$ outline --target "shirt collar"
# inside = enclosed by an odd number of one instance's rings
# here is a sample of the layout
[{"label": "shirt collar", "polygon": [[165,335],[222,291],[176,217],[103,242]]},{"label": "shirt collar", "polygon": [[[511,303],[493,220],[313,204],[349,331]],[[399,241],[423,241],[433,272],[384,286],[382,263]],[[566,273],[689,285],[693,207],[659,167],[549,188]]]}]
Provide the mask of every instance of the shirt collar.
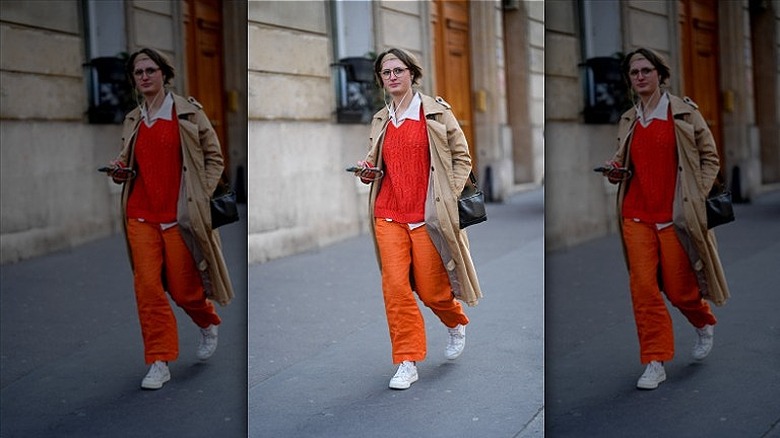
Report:
[{"label": "shirt collar", "polygon": [[660,98],[658,103],[656,107],[650,114],[646,115],[643,112],[642,105],[637,105],[636,109],[638,117],[640,122],[643,126],[647,126],[653,119],[657,119],[665,121],[667,120],[668,116],[669,99],[667,93],[663,93]]},{"label": "shirt collar", "polygon": [[409,106],[400,117],[397,117],[395,111],[395,106],[391,105],[389,108],[389,116],[391,120],[396,127],[402,122],[406,119],[418,121],[420,120],[420,113],[421,99],[419,93],[414,93],[411,101]]},{"label": "shirt collar", "polygon": [[170,121],[173,117],[172,113],[173,105],[173,98],[171,93],[167,93],[160,108],[154,115],[150,117],[148,113],[145,105],[141,105],[141,114],[142,120],[148,125],[146,126],[151,126],[157,119],[161,119]]}]

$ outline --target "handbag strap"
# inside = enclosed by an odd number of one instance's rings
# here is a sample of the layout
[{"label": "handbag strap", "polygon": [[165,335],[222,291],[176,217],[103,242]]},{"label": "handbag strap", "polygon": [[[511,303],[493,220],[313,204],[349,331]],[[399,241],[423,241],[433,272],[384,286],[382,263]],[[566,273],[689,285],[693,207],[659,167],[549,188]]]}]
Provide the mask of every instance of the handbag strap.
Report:
[{"label": "handbag strap", "polygon": [[719,169],[715,181],[723,186],[727,186],[727,180],[722,168],[719,167]]},{"label": "handbag strap", "polygon": [[719,168],[718,172],[710,190],[708,196],[711,196],[728,190],[727,180],[721,168]]},{"label": "handbag strap", "polygon": [[473,170],[471,170],[469,175],[469,179],[475,189],[478,189],[477,180],[473,172]]}]

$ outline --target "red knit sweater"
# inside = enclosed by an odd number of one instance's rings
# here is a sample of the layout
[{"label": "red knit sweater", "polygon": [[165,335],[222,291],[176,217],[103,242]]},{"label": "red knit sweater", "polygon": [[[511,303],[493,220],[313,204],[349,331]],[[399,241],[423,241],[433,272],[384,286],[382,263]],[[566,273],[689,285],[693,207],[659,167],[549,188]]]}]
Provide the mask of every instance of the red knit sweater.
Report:
[{"label": "red knit sweater", "polygon": [[382,152],[385,173],[381,183],[381,187],[375,203],[375,217],[382,218],[388,218],[401,223],[415,223],[424,221],[425,206],[428,184],[430,164],[430,156],[427,132],[427,125],[421,109],[421,116],[419,121],[407,119],[397,128],[389,122],[385,135]]},{"label": "red knit sweater", "polygon": [[674,124],[670,115],[667,120],[654,119],[646,128],[637,122],[633,136],[631,146],[631,160],[633,167],[633,172],[623,204],[623,217],[654,223],[672,222],[674,196],[677,174],[677,167],[678,161],[674,129]]},{"label": "red knit sweater", "polygon": [[128,218],[142,219],[149,222],[158,223],[169,223],[177,221],[177,204],[181,181],[182,157],[180,142],[178,122],[175,117],[171,120],[159,119],[149,128],[142,121],[136,140],[134,153],[137,169],[137,173],[127,205],[127,214]]}]

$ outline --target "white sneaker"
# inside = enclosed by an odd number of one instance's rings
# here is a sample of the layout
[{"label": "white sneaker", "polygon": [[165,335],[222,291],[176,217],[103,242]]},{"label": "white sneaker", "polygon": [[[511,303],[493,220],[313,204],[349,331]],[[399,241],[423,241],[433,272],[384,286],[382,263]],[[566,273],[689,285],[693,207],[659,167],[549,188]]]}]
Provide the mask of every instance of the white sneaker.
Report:
[{"label": "white sneaker", "polygon": [[166,362],[160,361],[155,361],[151,366],[148,372],[141,382],[141,387],[144,389],[160,389],[164,383],[170,380],[171,376]]},{"label": "white sneaker", "polygon": [[709,354],[713,346],[714,336],[714,326],[708,324],[701,328],[696,328],[697,340],[693,348],[692,353],[693,358],[699,361],[705,359]]},{"label": "white sneaker", "polygon": [[218,338],[218,326],[214,325],[210,325],[205,328],[200,328],[200,338],[198,347],[196,353],[197,358],[200,360],[206,360],[212,356],[217,348]]},{"label": "white sneaker", "polygon": [[449,338],[445,353],[447,359],[452,360],[460,356],[464,349],[466,340],[465,339],[465,326],[459,324],[454,328],[448,328]]},{"label": "white sneaker", "polygon": [[415,363],[410,361],[404,361],[400,364],[396,373],[389,382],[389,387],[393,389],[408,389],[412,384],[418,380],[418,375]]},{"label": "white sneaker", "polygon": [[647,366],[644,372],[637,382],[637,388],[644,389],[656,389],[660,383],[666,380],[666,375],[662,363],[657,361],[651,361]]}]

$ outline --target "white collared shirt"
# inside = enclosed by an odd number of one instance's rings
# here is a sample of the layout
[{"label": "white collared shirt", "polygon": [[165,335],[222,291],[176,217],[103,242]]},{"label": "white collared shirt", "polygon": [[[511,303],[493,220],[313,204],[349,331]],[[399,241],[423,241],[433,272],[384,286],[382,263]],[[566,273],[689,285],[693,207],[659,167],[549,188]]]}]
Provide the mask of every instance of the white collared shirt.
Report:
[{"label": "white collared shirt", "polygon": [[142,119],[147,127],[151,127],[157,119],[172,120],[173,116],[173,98],[171,93],[167,93],[158,111],[150,117],[145,104],[140,106]]},{"label": "white collared shirt", "polygon": [[643,127],[647,127],[653,119],[657,119],[666,121],[668,117],[668,113],[669,99],[667,93],[664,92],[661,96],[657,105],[653,111],[648,115],[643,114],[642,104],[636,106],[637,113],[639,122]]},{"label": "white collared shirt", "polygon": [[419,93],[414,93],[411,102],[409,106],[400,117],[396,117],[395,105],[393,105],[388,108],[389,112],[389,117],[394,126],[397,128],[404,120],[409,119],[417,121],[421,120],[420,119],[420,113],[421,99]]}]

